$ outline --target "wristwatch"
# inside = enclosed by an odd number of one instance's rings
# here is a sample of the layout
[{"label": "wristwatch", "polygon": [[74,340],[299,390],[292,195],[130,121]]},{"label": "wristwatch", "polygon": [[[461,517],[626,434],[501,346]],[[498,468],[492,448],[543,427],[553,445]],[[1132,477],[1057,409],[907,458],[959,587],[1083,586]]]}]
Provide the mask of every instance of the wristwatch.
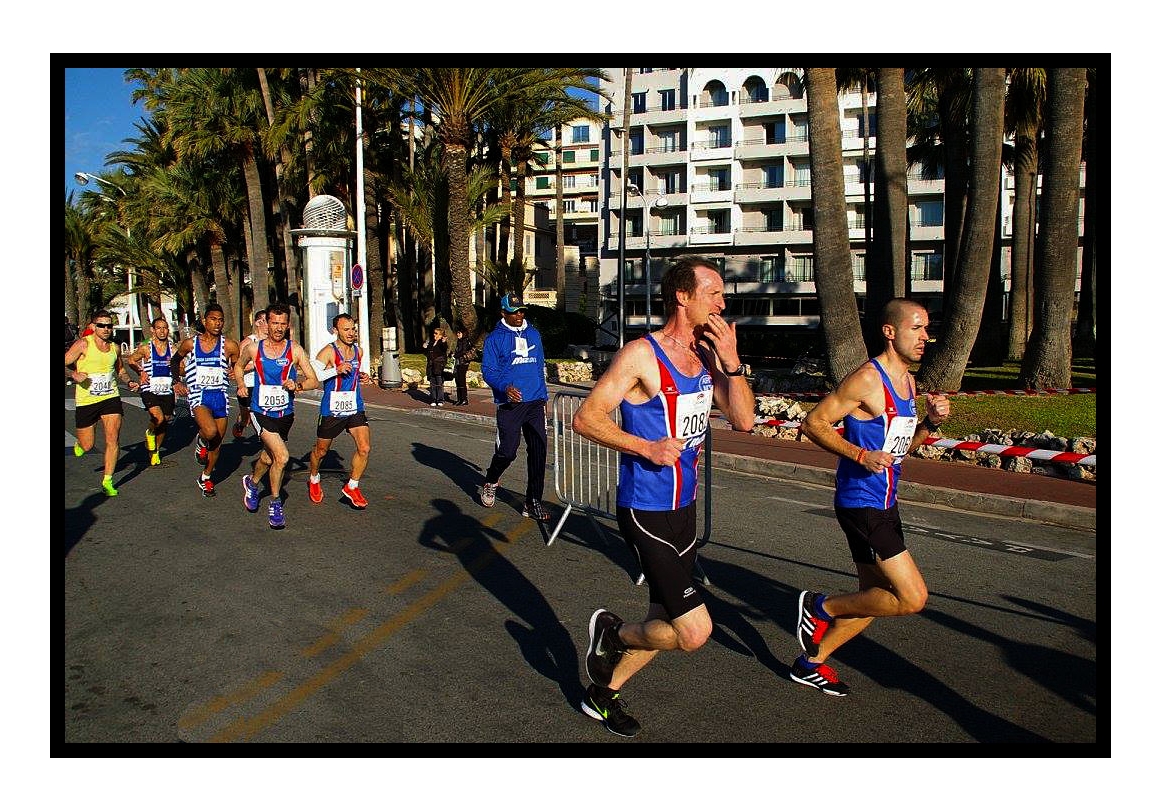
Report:
[{"label": "wristwatch", "polygon": [[741,362],[739,366],[733,371],[724,370],[724,374],[731,377],[747,375],[751,374],[751,369],[748,364]]}]

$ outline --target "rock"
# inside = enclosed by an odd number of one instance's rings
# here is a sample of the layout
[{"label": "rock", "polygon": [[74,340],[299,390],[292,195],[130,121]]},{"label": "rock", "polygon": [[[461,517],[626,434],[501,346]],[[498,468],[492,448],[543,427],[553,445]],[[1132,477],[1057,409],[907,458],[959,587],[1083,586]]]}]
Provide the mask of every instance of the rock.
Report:
[{"label": "rock", "polygon": [[1009,457],[1004,459],[1003,464],[1003,468],[1009,471],[1021,473],[1031,473],[1033,468],[1033,463],[1028,457]]},{"label": "rock", "polygon": [[401,377],[403,382],[407,384],[418,384],[423,380],[424,376],[420,371],[410,368],[401,368]]},{"label": "rock", "polygon": [[1096,440],[1092,438],[1082,438],[1078,437],[1071,440],[1069,451],[1080,454],[1094,454],[1096,447]]},{"label": "rock", "polygon": [[1003,460],[999,455],[989,454],[979,461],[979,465],[989,468],[1001,468],[1003,464]]},{"label": "rock", "polygon": [[1092,467],[1081,466],[1072,464],[1068,469],[1067,475],[1069,479],[1077,480],[1090,481],[1096,480],[1096,474]]}]

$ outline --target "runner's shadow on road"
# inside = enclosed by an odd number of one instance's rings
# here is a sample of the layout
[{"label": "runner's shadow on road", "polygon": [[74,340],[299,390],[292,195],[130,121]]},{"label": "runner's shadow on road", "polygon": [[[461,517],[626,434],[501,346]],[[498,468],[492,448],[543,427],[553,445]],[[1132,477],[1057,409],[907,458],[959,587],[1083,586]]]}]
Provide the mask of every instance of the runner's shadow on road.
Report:
[{"label": "runner's shadow on road", "polygon": [[[632,582],[636,581],[641,572],[637,556],[622,537],[617,524],[610,524],[608,520],[595,520],[601,529],[597,529],[588,516],[575,510],[570,514],[558,535],[556,541],[570,544],[602,554],[610,561],[622,569]],[[549,531],[554,530],[560,515],[553,512],[553,518],[547,526]],[[548,532],[544,531],[543,539],[548,538]]]},{"label": "runner's shadow on road", "polygon": [[94,512],[97,506],[103,503],[107,498],[101,491],[89,495],[77,506],[65,510],[65,555],[67,556],[71,551],[84,537],[97,520]]},{"label": "runner's shadow on road", "polygon": [[572,638],[538,588],[503,555],[509,546],[507,537],[500,531],[482,525],[475,515],[465,513],[449,499],[435,499],[432,503],[439,514],[427,520],[417,541],[422,545],[441,552],[452,553],[477,583],[494,597],[513,616],[505,618],[504,627],[517,643],[523,657],[533,670],[556,683],[568,704],[577,712],[585,693],[581,685],[578,653]]},{"label": "runner's shadow on road", "polygon": [[[413,441],[412,446],[412,455],[417,462],[443,473],[471,500],[477,501],[477,489],[484,479],[481,467],[447,450]],[[498,490],[498,498],[503,500],[501,488]]]}]

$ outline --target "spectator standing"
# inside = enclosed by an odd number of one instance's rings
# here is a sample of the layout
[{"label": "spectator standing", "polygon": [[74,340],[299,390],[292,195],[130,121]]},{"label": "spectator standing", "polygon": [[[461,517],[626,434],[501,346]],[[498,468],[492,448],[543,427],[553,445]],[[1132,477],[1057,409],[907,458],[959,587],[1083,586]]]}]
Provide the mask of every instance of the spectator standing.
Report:
[{"label": "spectator standing", "polygon": [[448,344],[443,329],[438,326],[433,330],[431,339],[423,345],[427,359],[427,374],[430,385],[430,407],[443,407],[443,376],[448,357]]}]

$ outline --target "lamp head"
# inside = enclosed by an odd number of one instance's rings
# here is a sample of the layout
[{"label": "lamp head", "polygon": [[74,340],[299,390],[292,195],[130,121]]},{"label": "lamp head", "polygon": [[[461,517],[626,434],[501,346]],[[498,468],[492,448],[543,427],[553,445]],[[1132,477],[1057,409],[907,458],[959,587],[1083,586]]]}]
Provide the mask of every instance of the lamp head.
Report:
[{"label": "lamp head", "polygon": [[74,175],[74,179],[78,184],[83,186],[88,184],[89,180],[89,176],[83,172],[77,171]]},{"label": "lamp head", "polygon": [[641,196],[641,192],[636,184],[630,181],[627,186],[629,192],[636,194]]},{"label": "lamp head", "polygon": [[653,207],[660,209],[666,208],[668,204],[665,196],[661,195],[656,198],[656,199],[652,204]]}]

